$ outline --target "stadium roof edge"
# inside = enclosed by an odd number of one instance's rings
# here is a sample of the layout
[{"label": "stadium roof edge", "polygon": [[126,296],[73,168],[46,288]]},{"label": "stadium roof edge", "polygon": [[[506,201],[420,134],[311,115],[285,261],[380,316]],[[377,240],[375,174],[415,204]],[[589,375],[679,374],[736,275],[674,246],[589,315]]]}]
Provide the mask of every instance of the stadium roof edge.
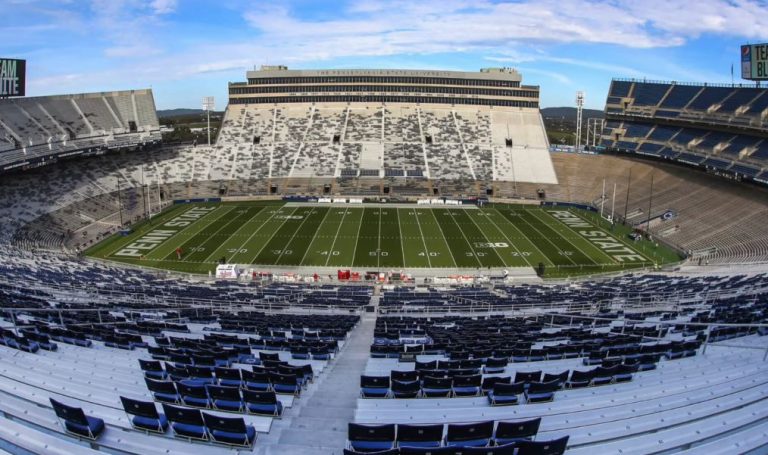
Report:
[{"label": "stadium roof edge", "polygon": [[[725,83],[690,82],[668,81],[654,80],[630,78],[612,78],[611,82],[617,81],[622,82],[645,83],[657,84],[690,86],[709,87],[739,88],[756,88],[754,84],[736,83],[731,84]],[[765,89],[764,87],[756,87],[758,88]]]},{"label": "stadium roof edge", "polygon": [[152,88],[146,88],[144,89],[120,90],[116,91],[94,92],[52,95],[30,96],[10,98],[5,101],[17,102],[29,100],[44,99],[60,99],[83,98],[89,98],[107,96],[114,96],[136,94],[141,95],[148,94],[153,96]]}]

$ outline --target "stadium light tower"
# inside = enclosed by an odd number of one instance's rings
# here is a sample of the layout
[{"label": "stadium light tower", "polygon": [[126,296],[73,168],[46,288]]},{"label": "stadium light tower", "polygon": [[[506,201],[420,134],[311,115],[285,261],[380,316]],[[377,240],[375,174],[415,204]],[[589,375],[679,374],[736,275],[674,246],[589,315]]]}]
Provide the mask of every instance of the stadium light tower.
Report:
[{"label": "stadium light tower", "polygon": [[577,91],[576,95],[577,117],[577,125],[575,150],[577,153],[581,151],[581,144],[582,122],[582,113],[585,96],[583,91]]},{"label": "stadium light tower", "polygon": [[207,124],[208,144],[209,148],[211,145],[211,141],[210,118],[210,113],[214,108],[215,104],[214,101],[214,97],[210,96],[208,97],[204,97],[202,102],[203,106],[203,110],[207,111]]}]

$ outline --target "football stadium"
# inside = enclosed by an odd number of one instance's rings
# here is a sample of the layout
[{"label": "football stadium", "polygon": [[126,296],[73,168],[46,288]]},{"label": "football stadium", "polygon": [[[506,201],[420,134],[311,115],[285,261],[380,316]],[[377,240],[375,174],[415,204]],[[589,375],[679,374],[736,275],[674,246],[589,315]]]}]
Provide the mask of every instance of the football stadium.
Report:
[{"label": "football stadium", "polygon": [[605,78],[602,118],[588,126],[591,139],[582,138],[582,95],[578,95],[577,140],[572,148],[550,143],[540,100],[547,87],[522,70],[494,66],[474,71],[431,69],[294,69],[279,64],[252,68],[240,80],[219,82],[229,93],[220,128],[209,143],[168,141],[152,88],[132,87],[119,91],[27,96],[25,59],[0,59],[0,256],[0,454],[420,454],[488,455],[623,454],[768,454],[768,89],[759,86],[768,61],[765,45],[746,45],[740,54],[748,82],[727,84]]}]

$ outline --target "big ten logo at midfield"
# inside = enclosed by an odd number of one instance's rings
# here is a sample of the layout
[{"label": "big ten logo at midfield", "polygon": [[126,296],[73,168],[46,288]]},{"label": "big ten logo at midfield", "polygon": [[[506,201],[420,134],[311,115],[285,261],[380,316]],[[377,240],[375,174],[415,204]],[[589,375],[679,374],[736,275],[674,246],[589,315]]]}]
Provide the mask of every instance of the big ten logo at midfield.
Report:
[{"label": "big ten logo at midfield", "polygon": [[127,245],[113,255],[124,257],[141,257],[158,246],[183,229],[216,209],[216,207],[195,207],[163,224],[157,229],[153,230],[131,243]]}]

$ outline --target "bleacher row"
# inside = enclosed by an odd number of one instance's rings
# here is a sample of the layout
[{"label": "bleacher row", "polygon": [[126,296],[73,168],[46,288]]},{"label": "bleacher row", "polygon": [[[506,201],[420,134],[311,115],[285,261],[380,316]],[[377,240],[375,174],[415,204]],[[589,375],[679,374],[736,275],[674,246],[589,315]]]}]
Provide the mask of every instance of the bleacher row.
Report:
[{"label": "bleacher row", "polygon": [[0,101],[0,137],[4,138],[0,143],[0,169],[5,170],[35,162],[40,159],[48,160],[63,156],[69,157],[76,156],[87,150],[91,153],[100,150],[135,147],[141,145],[160,142],[159,124],[151,90],[135,90],[131,91],[11,99]]},{"label": "bleacher row", "polygon": [[[546,151],[547,143],[540,115],[536,110],[494,111],[486,108],[460,107],[450,108],[367,105],[357,106],[339,106],[273,107],[232,105],[228,108],[216,146],[203,157],[210,180],[245,180],[263,178],[305,178],[310,177],[355,178],[363,177],[412,178],[482,181],[518,179],[522,181],[556,182]],[[529,162],[523,164],[510,161],[506,158],[515,147],[526,150]]]},{"label": "bleacher row", "polygon": [[603,129],[601,145],[626,152],[667,159],[718,171],[727,171],[740,177],[768,183],[768,143],[763,133],[768,104],[768,90],[751,87],[734,87],[614,80],[611,85],[606,106],[606,117],[608,121]]}]

